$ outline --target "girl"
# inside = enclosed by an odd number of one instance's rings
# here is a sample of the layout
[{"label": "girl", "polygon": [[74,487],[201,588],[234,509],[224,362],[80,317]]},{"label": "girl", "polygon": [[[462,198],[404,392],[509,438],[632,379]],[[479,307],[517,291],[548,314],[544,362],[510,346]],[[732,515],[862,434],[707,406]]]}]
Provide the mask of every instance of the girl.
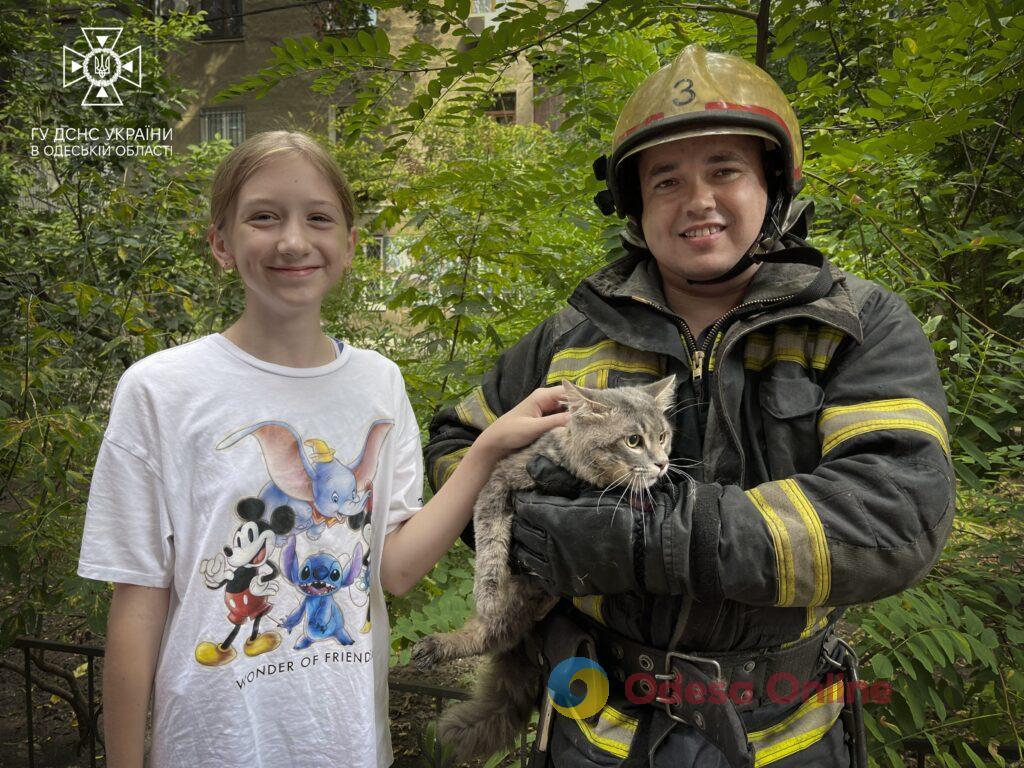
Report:
[{"label": "girl", "polygon": [[257,135],[236,148],[219,166],[213,182],[209,244],[222,269],[237,270],[245,287],[245,311],[228,330],[147,357],[127,370],[118,384],[91,487],[78,574],[116,583],[109,615],[104,687],[107,759],[110,767],[142,766],[147,705],[153,693],[151,766],[388,766],[392,759],[386,707],[389,642],[383,591],[403,595],[435,564],[470,519],[475,498],[497,460],[569,419],[557,409],[561,387],[538,390],[482,433],[439,494],[421,509],[422,465],[419,431],[397,367],[379,354],[337,342],[321,332],[320,303],[350,264],[356,244],[353,197],[340,170],[322,147],[303,134],[280,131]]}]

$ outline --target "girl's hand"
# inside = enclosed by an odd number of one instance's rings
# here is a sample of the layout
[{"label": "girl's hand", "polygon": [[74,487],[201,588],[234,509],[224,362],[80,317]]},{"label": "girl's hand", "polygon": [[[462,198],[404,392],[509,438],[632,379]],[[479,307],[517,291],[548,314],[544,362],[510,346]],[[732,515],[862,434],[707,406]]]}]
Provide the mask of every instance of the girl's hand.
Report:
[{"label": "girl's hand", "polygon": [[526,398],[485,429],[473,444],[472,452],[486,456],[495,462],[512,452],[528,445],[552,428],[566,426],[569,422],[570,414],[563,410],[562,400],[565,392],[560,384],[552,387],[536,389]]}]

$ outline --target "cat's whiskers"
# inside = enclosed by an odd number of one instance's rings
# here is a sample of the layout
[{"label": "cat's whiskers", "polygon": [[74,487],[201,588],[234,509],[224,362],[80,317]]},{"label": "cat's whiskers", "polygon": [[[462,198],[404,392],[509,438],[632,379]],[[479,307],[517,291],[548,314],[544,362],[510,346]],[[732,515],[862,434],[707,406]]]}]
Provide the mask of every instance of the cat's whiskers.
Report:
[{"label": "cat's whiskers", "polygon": [[668,463],[670,467],[683,467],[690,468],[700,466],[704,463],[702,460],[678,459],[670,459]]},{"label": "cat's whiskers", "polygon": [[665,412],[666,418],[670,419],[680,413],[690,408],[696,407],[700,405],[696,400],[691,401],[685,401],[677,405],[671,409]]},{"label": "cat's whiskers", "polygon": [[627,469],[627,471],[613,480],[609,485],[607,485],[598,498],[598,502],[597,506],[599,510],[604,495],[612,488],[617,486],[629,477],[631,470]]},{"label": "cat's whiskers", "polygon": [[629,470],[629,482],[617,502],[609,522],[609,528],[614,521],[614,517],[623,499],[628,496],[630,506],[632,506],[634,494],[637,492],[634,486],[639,485],[642,481],[642,474],[644,470],[640,467],[633,466]]},{"label": "cat's whiskers", "polygon": [[668,474],[675,474],[681,477],[686,477],[690,482],[695,482],[693,476],[681,469],[674,467],[669,467]]}]

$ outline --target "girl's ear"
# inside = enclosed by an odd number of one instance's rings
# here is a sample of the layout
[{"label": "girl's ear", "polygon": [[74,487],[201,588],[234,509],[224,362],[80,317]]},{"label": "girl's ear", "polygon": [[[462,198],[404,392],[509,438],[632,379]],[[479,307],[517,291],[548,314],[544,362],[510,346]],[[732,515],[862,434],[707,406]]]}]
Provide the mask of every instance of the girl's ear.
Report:
[{"label": "girl's ear", "polygon": [[207,237],[211,250],[213,256],[221,268],[225,270],[231,270],[235,265],[235,261],[233,256],[229,250],[229,246],[222,234],[215,225],[211,225],[208,230]]},{"label": "girl's ear", "polygon": [[347,262],[345,266],[347,268],[351,265],[359,240],[359,231],[357,227],[353,225],[350,230],[346,238],[347,242]]}]

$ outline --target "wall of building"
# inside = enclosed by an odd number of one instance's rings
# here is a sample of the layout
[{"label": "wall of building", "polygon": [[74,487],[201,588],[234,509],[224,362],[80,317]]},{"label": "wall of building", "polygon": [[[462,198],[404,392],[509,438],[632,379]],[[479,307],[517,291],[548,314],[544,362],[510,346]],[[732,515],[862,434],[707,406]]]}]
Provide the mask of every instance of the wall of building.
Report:
[{"label": "wall of building", "polygon": [[178,58],[170,63],[172,73],[197,94],[184,110],[181,122],[175,128],[175,151],[181,151],[189,144],[200,142],[200,113],[203,108],[243,107],[246,136],[268,130],[302,127],[326,127],[331,103],[309,90],[310,76],[298,77],[294,87],[280,86],[273,88],[262,99],[250,94],[217,104],[212,101],[220,91],[255,72],[272,58],[271,48],[287,37],[295,38],[315,34],[319,13],[315,6],[268,10],[284,4],[277,0],[247,0],[243,4],[242,37],[234,39],[192,41]]}]

